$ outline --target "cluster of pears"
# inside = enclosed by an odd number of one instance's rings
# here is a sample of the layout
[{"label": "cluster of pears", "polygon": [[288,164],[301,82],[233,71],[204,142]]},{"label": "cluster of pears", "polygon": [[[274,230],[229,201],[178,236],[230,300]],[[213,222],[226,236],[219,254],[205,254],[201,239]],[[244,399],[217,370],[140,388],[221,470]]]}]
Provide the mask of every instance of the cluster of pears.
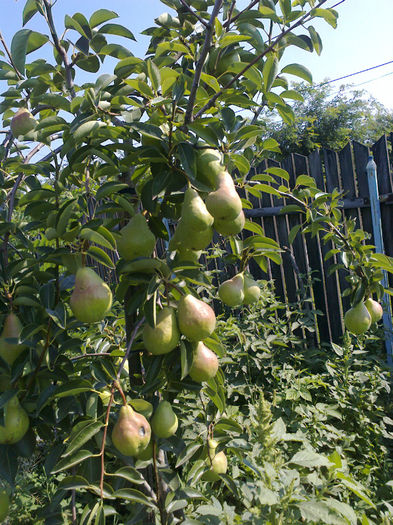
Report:
[{"label": "cluster of pears", "polygon": [[227,459],[225,453],[222,451],[215,453],[218,446],[218,442],[213,439],[208,439],[208,449],[207,454],[206,465],[210,468],[204,473],[203,478],[206,481],[218,481],[220,478],[220,474],[225,474],[227,470]]},{"label": "cluster of pears", "polygon": [[88,267],[82,267],[77,270],[75,277],[75,286],[70,298],[70,306],[74,315],[79,321],[89,323],[100,321],[103,319],[110,309],[112,304],[112,293],[109,287],[94,270]]},{"label": "cluster of pears", "polygon": [[260,294],[260,288],[255,280],[251,276],[247,275],[243,272],[242,272],[224,282],[219,286],[218,293],[221,300],[227,305],[231,307],[241,306],[241,304],[248,305],[258,301]]},{"label": "cluster of pears", "polygon": [[221,154],[217,150],[208,149],[198,150],[197,159],[197,176],[206,185],[215,189],[208,193],[205,202],[196,190],[190,187],[186,190],[182,207],[181,216],[174,234],[169,244],[169,249],[177,252],[177,257],[179,261],[185,260],[198,261],[202,250],[206,248],[212,241],[214,228],[219,234],[227,236],[240,233],[245,223],[245,218],[242,208],[242,202],[236,190],[231,176],[222,164]]},{"label": "cluster of pears", "polygon": [[371,324],[379,321],[383,315],[383,309],[381,304],[369,297],[365,301],[361,301],[347,311],[344,317],[344,322],[346,329],[356,335],[360,335],[366,332],[370,328]]},{"label": "cluster of pears", "polygon": [[165,306],[157,313],[155,326],[145,325],[143,332],[143,338],[145,349],[154,355],[166,354],[177,348],[182,333],[194,345],[193,360],[189,373],[190,377],[197,382],[207,381],[215,376],[218,370],[218,360],[216,354],[202,342],[213,333],[216,323],[215,313],[209,305],[191,294],[186,294],[178,301],[177,310],[171,306]]},{"label": "cluster of pears", "polygon": [[[19,402],[17,395],[15,395],[4,404],[4,424],[0,426],[0,445],[11,445],[16,443],[22,439],[26,433],[29,427],[29,418],[26,412]],[[0,357],[11,367],[19,355],[24,351],[26,347],[18,342],[22,329],[22,325],[18,317],[13,313],[9,313],[6,317],[0,339]],[[0,392],[9,390],[11,386],[10,378],[8,374],[0,374]]]},{"label": "cluster of pears", "polygon": [[[176,433],[178,426],[178,419],[171,405],[168,401],[161,401],[154,412],[150,424],[145,415],[136,411],[128,404],[122,406],[112,432],[112,443],[123,455],[132,457],[143,460],[148,460],[152,458],[153,454],[152,432],[156,438],[168,438],[172,436]],[[146,416],[151,415],[151,410],[147,409]],[[150,403],[144,403],[150,407]]]}]

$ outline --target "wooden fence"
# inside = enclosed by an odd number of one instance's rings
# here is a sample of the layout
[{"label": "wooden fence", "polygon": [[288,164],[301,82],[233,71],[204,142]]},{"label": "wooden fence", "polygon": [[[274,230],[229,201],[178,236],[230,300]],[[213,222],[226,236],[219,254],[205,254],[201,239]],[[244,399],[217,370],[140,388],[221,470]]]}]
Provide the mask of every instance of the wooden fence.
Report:
[{"label": "wooden fence", "polygon": [[[315,308],[324,314],[316,317],[318,339],[322,341],[338,341],[343,332],[343,314],[349,307],[348,297],[342,298],[342,291],[348,287],[344,271],[337,271],[329,275],[329,267],[336,262],[334,257],[325,262],[324,256],[333,247],[331,243],[324,244],[318,236],[311,238],[311,234],[298,235],[291,246],[287,240],[290,229],[299,222],[299,213],[284,214],[280,213],[283,201],[275,196],[265,193],[261,199],[248,195],[254,209],[247,211],[247,215],[262,226],[267,236],[277,241],[283,250],[283,265],[270,264],[267,275],[255,263],[250,265],[250,272],[258,279],[269,278],[274,280],[278,297],[291,304],[299,300],[299,290],[309,282],[310,271],[314,281],[309,292]],[[377,167],[385,251],[386,255],[393,256],[393,189],[392,178],[393,168],[390,154],[393,144],[393,132],[388,136],[384,135],[370,148],[356,142],[349,143],[339,152],[326,149],[314,151],[308,157],[297,154],[293,154],[280,163],[272,161],[267,161],[257,169],[259,173],[268,166],[280,166],[289,173],[291,188],[297,176],[305,174],[314,178],[319,189],[330,193],[336,187],[344,194],[343,203],[345,216],[356,219],[356,225],[371,235],[369,243],[373,244],[373,234],[367,175],[365,171],[369,154],[373,154]]]}]

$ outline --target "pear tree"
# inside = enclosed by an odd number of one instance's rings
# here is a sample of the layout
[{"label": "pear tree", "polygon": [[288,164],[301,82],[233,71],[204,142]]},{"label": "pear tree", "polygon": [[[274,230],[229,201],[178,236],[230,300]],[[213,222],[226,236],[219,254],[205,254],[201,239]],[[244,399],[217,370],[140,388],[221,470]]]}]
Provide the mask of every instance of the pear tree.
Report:
[{"label": "pear tree", "polygon": [[[0,276],[2,332],[0,338],[0,480],[0,520],[6,516],[20,462],[17,458],[44,446],[43,467],[58,489],[36,516],[50,523],[179,523],[192,516],[192,503],[205,498],[200,489],[210,482],[241,504],[241,495],[231,474],[230,457],[239,453],[236,448],[227,446],[233,433],[243,432],[227,409],[225,377],[220,365],[226,354],[216,332],[216,319],[224,304],[241,309],[259,301],[260,288],[247,269],[251,258],[265,271],[269,260],[280,265],[281,246],[265,236],[262,228],[246,219],[244,211],[252,207],[249,197],[268,191],[291,200],[306,213],[302,229],[325,229],[347,254],[354,303],[371,308],[370,323],[381,315],[370,299],[373,293],[381,297],[380,274],[383,261],[374,260],[355,235],[341,233],[337,194],[322,200],[315,188],[303,179],[290,190],[285,170],[248,176],[277,147],[276,141],[263,138],[262,107],[275,112],[287,123],[295,118],[289,102],[300,97],[289,85],[291,75],[311,82],[310,72],[301,64],[280,65],[288,49],[294,46],[306,52],[321,52],[322,42],[314,26],[317,21],[335,26],[338,13],[324,0],[263,0],[249,2],[214,0],[162,0],[166,10],[144,33],[151,39],[144,56],[136,58],[126,44],[135,39],[132,29],[120,24],[116,12],[102,7],[91,14],[69,13],[61,26],[55,0],[24,0],[22,27],[8,43],[1,37],[0,81],[7,87],[0,105],[5,133],[0,149],[1,171]],[[207,263],[221,259],[225,252],[234,268],[234,276],[220,286]],[[44,33],[30,29],[38,18],[48,26]]]}]

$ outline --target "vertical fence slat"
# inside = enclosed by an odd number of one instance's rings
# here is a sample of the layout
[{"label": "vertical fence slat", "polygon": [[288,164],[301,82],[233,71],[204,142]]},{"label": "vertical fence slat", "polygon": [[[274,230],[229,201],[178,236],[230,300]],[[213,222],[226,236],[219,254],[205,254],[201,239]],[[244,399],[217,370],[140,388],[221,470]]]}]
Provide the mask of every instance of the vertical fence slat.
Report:
[{"label": "vertical fence slat", "polygon": [[[369,202],[369,191],[367,177],[365,169],[368,161],[369,152],[367,147],[353,140],[353,148],[357,182],[358,188],[358,196]],[[359,210],[362,218],[362,226],[364,230],[371,235],[370,243],[374,245],[371,210],[368,206]]]}]

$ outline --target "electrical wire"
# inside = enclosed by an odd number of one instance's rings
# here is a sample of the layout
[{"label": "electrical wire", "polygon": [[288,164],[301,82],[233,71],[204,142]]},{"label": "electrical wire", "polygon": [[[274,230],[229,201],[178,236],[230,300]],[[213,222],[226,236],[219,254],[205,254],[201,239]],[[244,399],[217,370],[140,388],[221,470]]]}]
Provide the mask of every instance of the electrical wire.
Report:
[{"label": "electrical wire", "polygon": [[366,72],[382,67],[386,65],[391,64],[393,63],[393,60],[386,62],[369,68],[352,73],[338,78],[326,81],[322,83],[318,84],[318,86],[322,86],[341,80],[360,74]]}]

